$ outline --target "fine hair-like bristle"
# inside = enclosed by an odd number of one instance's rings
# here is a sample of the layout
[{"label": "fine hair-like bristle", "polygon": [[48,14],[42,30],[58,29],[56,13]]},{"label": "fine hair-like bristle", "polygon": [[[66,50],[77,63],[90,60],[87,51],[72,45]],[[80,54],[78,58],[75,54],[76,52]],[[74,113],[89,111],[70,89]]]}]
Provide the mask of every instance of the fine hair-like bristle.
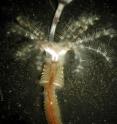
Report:
[{"label": "fine hair-like bristle", "polygon": [[[77,20],[70,20],[70,22],[66,26],[63,31],[63,32],[57,35],[58,38],[60,42],[70,41],[71,42],[71,46],[75,54],[75,61],[78,61],[78,65],[77,65],[76,70],[78,73],[79,71],[85,69],[84,65],[86,66],[90,57],[90,61],[94,59],[93,55],[99,57],[100,57],[101,61],[107,63],[108,63],[109,66],[112,66],[113,60],[115,59],[114,52],[110,45],[110,40],[112,40],[116,35],[116,30],[111,27],[107,26],[103,26],[103,24],[98,26],[98,28],[95,26],[98,25],[100,21],[101,23],[101,19],[99,16],[93,15],[88,15],[84,14]],[[105,40],[100,40],[100,39],[104,39]]]}]

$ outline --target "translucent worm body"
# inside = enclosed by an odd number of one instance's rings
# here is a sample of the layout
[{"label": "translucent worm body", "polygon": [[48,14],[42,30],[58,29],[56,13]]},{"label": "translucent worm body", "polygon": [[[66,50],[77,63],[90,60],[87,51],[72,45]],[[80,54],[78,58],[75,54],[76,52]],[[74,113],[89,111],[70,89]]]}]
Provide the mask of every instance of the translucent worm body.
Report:
[{"label": "translucent worm body", "polygon": [[[116,60],[115,53],[110,43],[116,36],[116,30],[110,27],[109,28],[101,24],[102,26],[98,25],[97,21],[98,22],[102,21],[100,20],[102,19],[95,15],[83,14],[76,20],[73,20],[69,22],[66,27],[64,27],[62,31],[60,36],[58,36],[59,38],[58,42],[48,42],[48,38],[41,29],[40,25],[38,28],[28,20],[24,18],[20,17],[16,18],[18,23],[13,25],[10,30],[10,32],[29,39],[33,42],[24,47],[22,47],[20,51],[19,49],[16,54],[16,58],[19,59],[25,60],[31,58],[32,53],[35,51],[37,52],[36,58],[36,62],[35,63],[37,68],[42,74],[41,81],[39,82],[43,85],[44,89],[44,104],[45,112],[48,123],[49,124],[62,124],[62,121],[59,106],[57,99],[56,90],[59,88],[63,87],[64,82],[63,79],[64,79],[63,66],[69,61],[64,62],[65,56],[68,51],[68,50],[72,50],[74,52],[74,56],[72,56],[68,59],[74,60],[73,61],[74,66],[70,69],[68,73],[76,76],[72,77],[76,80],[72,82],[77,86],[73,88],[78,89],[78,91],[74,90],[74,94],[79,94],[79,90],[81,90],[81,98],[87,99],[86,92],[90,93],[90,84],[89,79],[93,79],[91,81],[94,86],[95,78],[98,82],[102,83],[108,81],[103,79],[103,75],[108,68],[110,70],[109,73],[111,72],[113,63]],[[94,91],[94,92],[91,92],[91,96],[90,101],[94,101],[93,105],[95,103],[95,99],[92,98],[93,93],[94,93],[94,98],[99,94],[98,91]],[[79,85],[78,81],[82,82],[82,88],[78,88],[78,84]],[[103,65],[104,65],[106,70],[100,71],[101,70]],[[89,89],[87,92],[87,85],[89,83]],[[95,30],[96,27],[99,27],[99,30]],[[85,88],[84,81],[86,85],[86,91],[85,93]],[[100,78],[96,76],[99,74]],[[46,53],[46,56],[42,53]],[[44,59],[46,61],[43,61],[43,57]],[[43,62],[45,63],[43,67]],[[89,99],[86,101],[89,102]],[[99,60],[96,58],[100,58]],[[43,72],[42,72],[42,68],[43,68]],[[67,73],[66,70],[65,73]],[[76,97],[76,95],[73,96]],[[97,99],[98,101],[98,96]]]},{"label": "translucent worm body", "polygon": [[62,124],[61,115],[60,116],[60,111],[57,99],[56,90],[57,89],[62,87],[64,82],[63,79],[64,79],[63,66],[63,62],[61,58],[63,58],[67,51],[67,49],[61,49],[59,52],[59,48],[58,50],[56,45],[55,44],[54,48],[49,46],[43,46],[46,52],[51,55],[51,60],[46,62],[46,64],[44,66],[41,80],[41,84],[44,84],[44,106],[45,110],[46,118],[48,122],[48,124]]},{"label": "translucent worm body", "polygon": [[[62,124],[61,118],[60,111],[57,99],[56,91],[55,91],[57,87],[56,80],[58,74],[60,78],[61,77],[63,76],[63,72],[61,68],[59,71],[59,67],[57,62],[51,62],[53,63],[49,63],[47,66],[46,64],[44,69],[45,73],[44,71],[45,74],[48,69],[47,75],[48,79],[48,80],[44,86],[44,100],[45,98],[44,102],[46,103],[44,103],[46,118],[48,122],[48,124]],[[61,72],[60,73],[60,74],[57,73]]]}]

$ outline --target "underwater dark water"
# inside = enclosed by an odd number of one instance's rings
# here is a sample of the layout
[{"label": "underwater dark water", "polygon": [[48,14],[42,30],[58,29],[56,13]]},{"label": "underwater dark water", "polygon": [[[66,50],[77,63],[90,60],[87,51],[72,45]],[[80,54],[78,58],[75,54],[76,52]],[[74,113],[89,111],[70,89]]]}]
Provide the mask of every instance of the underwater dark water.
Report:
[{"label": "underwater dark water", "polygon": [[[73,59],[73,55],[72,51],[69,53],[67,61],[65,64],[65,86],[61,89],[57,91],[58,99],[60,106],[63,124],[116,124],[117,122],[117,58],[117,35],[116,37],[117,29],[117,12],[115,3],[110,0],[97,1],[89,0],[74,0],[71,4],[66,7],[63,13],[57,30],[61,33],[64,31],[63,27],[65,23],[68,24],[69,20],[73,21],[78,19],[82,13],[91,13],[101,16],[101,21],[95,24],[94,28],[89,30],[99,29],[97,28],[106,26],[110,28],[114,28],[116,32],[111,40],[110,46],[112,51],[114,51],[114,55],[112,55],[112,65],[107,64],[101,57],[89,52],[90,56],[88,56],[86,65],[84,65],[84,71],[77,74],[73,73],[76,67],[75,65],[77,62]],[[43,88],[39,84],[39,80],[41,76],[41,72],[36,69],[35,60],[35,55],[33,55],[23,62],[15,58],[15,54],[19,48],[23,45],[27,44],[30,40],[26,38],[13,34],[8,36],[8,29],[12,24],[16,22],[16,16],[25,16],[30,19],[35,21],[39,24],[41,24],[42,30],[46,36],[48,36],[53,17],[55,10],[53,9],[51,4],[56,8],[57,6],[57,1],[52,0],[52,4],[47,0],[35,0],[31,1],[21,0],[7,0],[0,4],[0,11],[2,12],[0,16],[0,124],[8,123],[17,124],[47,124],[44,111],[43,104]],[[108,36],[106,37],[100,37],[99,40],[100,42],[104,42],[109,40]]]}]

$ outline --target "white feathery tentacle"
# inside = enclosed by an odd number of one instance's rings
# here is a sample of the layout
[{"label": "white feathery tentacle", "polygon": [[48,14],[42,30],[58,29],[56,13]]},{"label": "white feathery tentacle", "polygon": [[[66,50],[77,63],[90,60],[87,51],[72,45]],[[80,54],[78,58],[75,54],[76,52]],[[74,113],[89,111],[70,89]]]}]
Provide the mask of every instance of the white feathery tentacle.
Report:
[{"label": "white feathery tentacle", "polygon": [[50,31],[49,40],[49,41],[53,41],[54,39],[54,37],[56,29],[58,23],[63,10],[66,4],[68,4],[73,0],[59,0],[58,6],[54,16],[53,20]]}]

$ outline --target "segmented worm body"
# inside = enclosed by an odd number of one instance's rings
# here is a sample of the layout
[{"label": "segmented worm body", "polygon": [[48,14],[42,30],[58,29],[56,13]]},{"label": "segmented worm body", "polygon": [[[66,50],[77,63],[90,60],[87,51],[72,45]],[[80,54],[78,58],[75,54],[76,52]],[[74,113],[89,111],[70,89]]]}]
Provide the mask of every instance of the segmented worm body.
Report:
[{"label": "segmented worm body", "polygon": [[[112,28],[104,27],[103,25],[97,30],[94,28],[100,26],[97,22],[102,19],[95,15],[83,14],[76,20],[73,20],[69,22],[66,27],[64,27],[62,32],[60,36],[58,36],[59,41],[55,42],[51,41],[50,39],[54,40],[54,34],[56,33],[50,33],[50,38],[51,36],[53,37],[48,40],[52,42],[48,42],[47,38],[44,34],[40,28],[40,26],[38,29],[31,24],[28,20],[23,19],[22,17],[18,17],[17,20],[19,24],[13,25],[12,29],[11,27],[11,32],[15,33],[21,36],[23,36],[35,42],[26,46],[22,49],[18,51],[17,50],[16,57],[24,60],[24,59],[28,58],[27,56],[31,57],[30,56],[33,51],[38,51],[38,55],[36,56],[38,59],[36,62],[37,69],[42,71],[42,76],[40,82],[40,84],[42,84],[44,88],[44,105],[46,117],[49,124],[62,124],[62,121],[59,106],[57,99],[56,90],[61,88],[64,84],[64,76],[63,69],[65,63],[64,62],[65,57],[68,51],[71,50],[74,52],[74,58],[69,58],[74,60],[74,69],[73,67],[71,71],[70,69],[70,75],[71,73],[78,76],[75,77],[82,78],[81,82],[83,82],[85,78],[89,77],[93,79],[92,80],[93,84],[94,84],[93,78],[95,78],[99,72],[94,70],[92,67],[96,67],[98,71],[98,67],[94,61],[98,63],[105,64],[108,66],[112,65],[114,60],[115,60],[114,56],[114,52],[109,44],[109,40],[110,42],[115,36],[116,38],[116,31]],[[78,83],[79,79],[76,79],[75,85],[75,89],[79,90],[76,91],[81,91],[81,98],[83,95],[83,97],[87,98],[87,96],[85,97],[85,92],[87,91],[87,87],[86,86],[86,91],[81,89],[83,89],[85,84],[82,85],[82,87],[78,89],[78,85],[80,85]],[[93,73],[93,76],[90,75],[91,70],[89,69],[91,69],[97,73]],[[44,56],[45,60],[43,63],[42,57]],[[100,57],[100,61],[98,61],[97,57]],[[95,100],[91,97],[90,101],[91,101]],[[105,40],[100,40],[100,38],[107,39]],[[40,54],[44,52],[47,55],[43,54]],[[102,82],[100,78],[98,81]],[[101,71],[101,76],[103,75]],[[93,93],[91,93],[92,97]],[[44,63],[44,66],[42,66],[43,64]],[[97,92],[98,94],[98,91],[94,91]],[[53,29],[52,27],[51,30]]]},{"label": "segmented worm body", "polygon": [[[50,63],[45,65],[44,69],[44,73],[49,73],[46,75],[48,78],[48,79],[44,86],[44,97],[45,101],[44,99],[45,112],[47,120],[49,124],[62,124],[61,118],[60,111],[57,99],[56,90],[57,86],[55,82],[57,82],[55,81],[59,79],[56,79],[57,75],[62,76],[63,76],[63,72],[61,71],[63,71],[61,67],[59,69],[58,63],[53,61],[53,62]],[[57,74],[60,73],[62,74]],[[47,71],[49,72],[46,72]]]},{"label": "segmented worm body", "polygon": [[63,82],[64,76],[63,69],[64,59],[63,61],[64,56],[68,50],[66,47],[66,49],[64,48],[61,49],[61,46],[55,44],[54,46],[52,45],[47,45],[43,46],[43,47],[47,53],[48,54],[51,56],[51,60],[47,60],[47,61],[44,66],[41,80],[41,84],[44,84],[44,104],[46,117],[49,124],[62,124],[60,111],[57,99],[56,90],[57,89],[63,87],[64,81]]}]

